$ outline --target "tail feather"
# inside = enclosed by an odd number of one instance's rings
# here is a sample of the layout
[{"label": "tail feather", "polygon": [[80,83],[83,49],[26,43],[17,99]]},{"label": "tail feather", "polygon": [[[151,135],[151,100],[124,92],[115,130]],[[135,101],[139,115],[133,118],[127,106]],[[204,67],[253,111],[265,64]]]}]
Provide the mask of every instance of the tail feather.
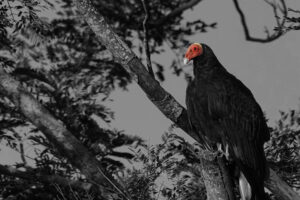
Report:
[{"label": "tail feather", "polygon": [[252,183],[250,184],[245,176],[242,172],[240,172],[239,181],[239,186],[241,198],[241,200],[267,200],[266,195],[264,191],[264,185],[263,180],[259,185],[256,181],[256,183]]},{"label": "tail feather", "polygon": [[251,191],[251,187],[246,178],[242,172],[240,172],[239,181],[239,187],[241,198],[241,200],[251,200],[251,195],[252,197]]}]

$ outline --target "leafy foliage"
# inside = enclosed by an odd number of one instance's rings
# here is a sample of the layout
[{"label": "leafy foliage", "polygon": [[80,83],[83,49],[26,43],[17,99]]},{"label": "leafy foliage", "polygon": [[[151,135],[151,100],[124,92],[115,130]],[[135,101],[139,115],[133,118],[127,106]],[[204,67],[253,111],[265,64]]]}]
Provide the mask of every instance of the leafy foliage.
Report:
[{"label": "leafy foliage", "polygon": [[288,112],[280,112],[281,118],[277,123],[277,124],[272,130],[271,134],[271,138],[267,145],[265,149],[266,151],[267,158],[272,168],[291,186],[296,189],[300,189],[300,168],[299,170],[300,162],[300,110],[292,110]]},{"label": "leafy foliage", "polygon": [[121,178],[127,182],[128,191],[132,191],[132,195],[137,199],[139,198],[143,199],[147,194],[147,199],[186,199],[190,200],[197,199],[205,199],[205,189],[203,181],[201,177],[199,161],[199,157],[197,154],[197,146],[191,145],[182,138],[172,133],[165,133],[163,136],[163,143],[158,145],[144,148],[132,149],[135,154],[135,161],[137,162],[137,166],[141,165],[140,169],[134,168],[131,170],[127,170],[127,175]]},{"label": "leafy foliage", "polygon": [[[172,199],[206,199],[206,193],[204,183],[201,174],[201,168],[200,163],[201,153],[200,148],[197,144],[191,145],[182,138],[171,132],[163,135],[163,143],[156,146],[149,147],[144,151],[138,150],[136,154],[136,159],[143,163],[142,169],[129,171],[129,176],[135,183],[147,179],[146,183],[141,184],[131,185],[130,180],[128,185],[136,191],[147,186],[151,186],[148,191],[153,198],[161,195],[161,198]],[[270,167],[276,171],[292,188],[299,189],[300,178],[299,174],[300,142],[299,128],[300,122],[300,111],[291,110],[290,112],[281,112],[281,118],[275,127],[271,128],[271,139],[266,145],[265,150]],[[270,200],[275,198],[271,195]]]}]

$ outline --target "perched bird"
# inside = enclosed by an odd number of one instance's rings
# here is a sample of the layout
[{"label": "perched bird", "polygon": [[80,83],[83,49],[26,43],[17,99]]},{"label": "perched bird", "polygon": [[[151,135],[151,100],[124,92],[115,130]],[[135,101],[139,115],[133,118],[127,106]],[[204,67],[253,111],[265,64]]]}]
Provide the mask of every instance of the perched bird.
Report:
[{"label": "perched bird", "polygon": [[239,186],[242,199],[249,200],[265,200],[264,181],[267,177],[269,173],[263,147],[264,142],[268,141],[270,137],[269,130],[263,113],[250,90],[238,79],[227,71],[218,60],[210,47],[204,44],[194,43],[188,48],[184,58],[184,63],[186,64],[193,59],[193,65],[194,79],[189,83],[186,93],[186,102],[188,115],[190,123],[193,129],[200,135],[206,146],[221,149],[223,153],[230,156],[239,169]]}]

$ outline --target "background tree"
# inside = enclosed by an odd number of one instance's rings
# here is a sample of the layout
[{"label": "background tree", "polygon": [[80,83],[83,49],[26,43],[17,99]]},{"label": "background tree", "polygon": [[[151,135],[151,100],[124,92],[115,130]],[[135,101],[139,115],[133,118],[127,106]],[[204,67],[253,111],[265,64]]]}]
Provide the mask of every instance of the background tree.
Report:
[{"label": "background tree", "polygon": [[271,138],[267,145],[265,150],[269,163],[276,172],[292,187],[296,190],[299,190],[300,186],[300,174],[299,170],[300,160],[300,134],[299,130],[300,122],[300,115],[299,110],[290,110],[289,112],[285,112],[281,111],[281,118],[276,125],[272,130]]}]

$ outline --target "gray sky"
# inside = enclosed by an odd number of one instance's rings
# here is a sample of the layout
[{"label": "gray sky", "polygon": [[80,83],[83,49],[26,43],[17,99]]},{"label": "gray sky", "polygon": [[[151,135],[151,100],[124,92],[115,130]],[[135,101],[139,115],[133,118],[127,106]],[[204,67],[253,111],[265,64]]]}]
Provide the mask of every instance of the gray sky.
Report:
[{"label": "gray sky", "polygon": [[[231,1],[206,0],[197,5],[193,10],[186,11],[184,15],[186,19],[201,19],[208,22],[218,22],[217,29],[209,30],[209,32],[204,34],[200,33],[192,37],[191,41],[208,44],[214,51],[220,61],[227,69],[230,72],[236,76],[250,88],[258,102],[270,120],[269,124],[274,124],[275,120],[279,119],[279,110],[286,110],[298,108],[300,93],[299,87],[300,85],[300,39],[299,32],[294,31],[287,34],[272,43],[263,44],[250,42],[245,41],[240,19]],[[129,88],[129,92],[116,91],[111,96],[115,101],[108,105],[115,111],[116,121],[112,122],[112,127],[123,129],[129,134],[139,135],[148,140],[148,144],[159,143],[162,133],[167,130],[171,122],[162,115],[158,110],[147,98],[140,88],[134,83]],[[241,7],[244,9],[251,35],[258,37],[265,37],[264,26],[268,26],[271,32],[275,24],[272,9],[264,4],[262,0],[251,0],[253,1],[240,0]],[[161,85],[174,96],[179,102],[185,106],[185,97],[186,83],[183,77],[177,77],[171,73],[168,67],[175,56],[172,52],[168,51],[160,55],[153,55],[152,59],[166,65],[166,81]],[[288,1],[290,7],[296,8],[300,8],[300,2],[295,0]],[[185,135],[177,128],[179,134]],[[192,68],[188,67],[184,69],[188,71]]]}]

